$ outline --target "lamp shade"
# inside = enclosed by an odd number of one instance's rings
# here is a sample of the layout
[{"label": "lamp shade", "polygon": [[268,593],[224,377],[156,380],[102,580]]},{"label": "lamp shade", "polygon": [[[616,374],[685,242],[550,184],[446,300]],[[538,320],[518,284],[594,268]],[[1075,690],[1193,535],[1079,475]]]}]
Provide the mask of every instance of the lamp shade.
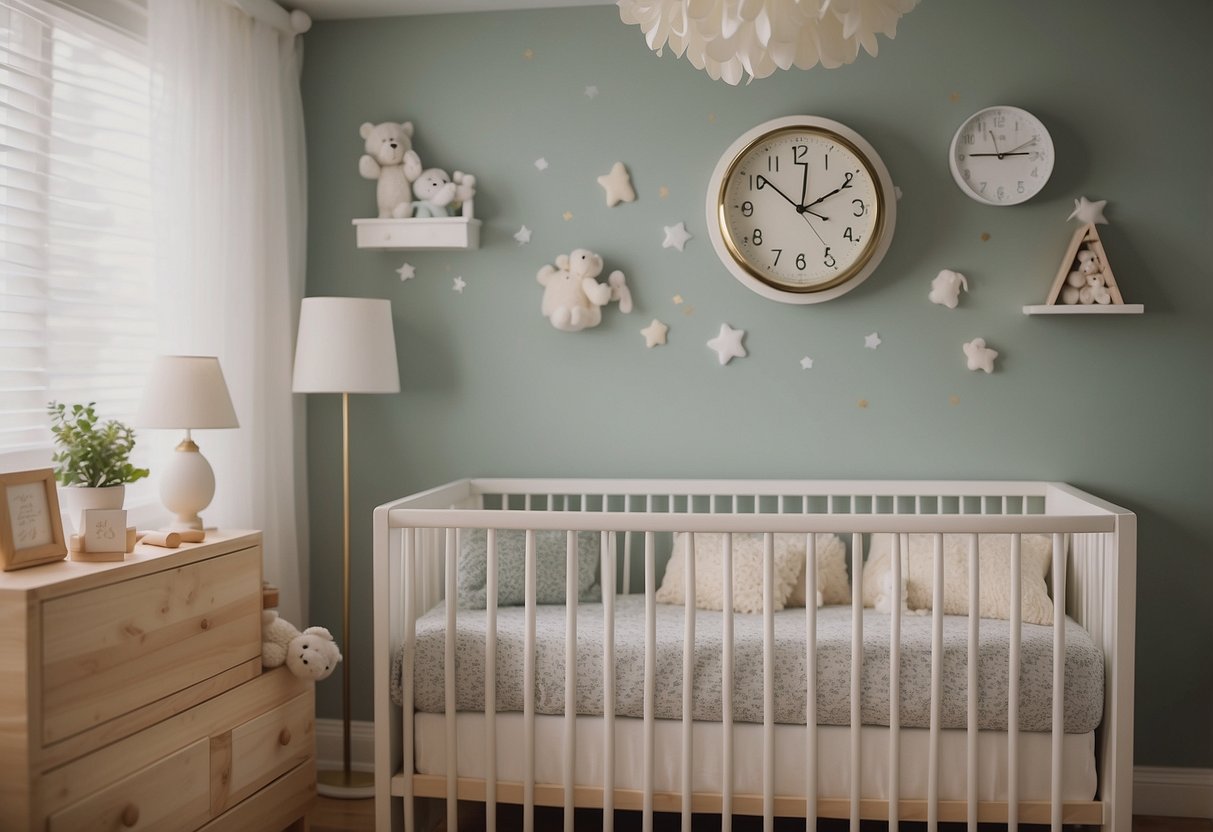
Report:
[{"label": "lamp shade", "polygon": [[331,297],[315,297],[302,300],[294,366],[293,391],[299,393],[395,393],[400,391],[400,386],[390,300],[380,299]]},{"label": "lamp shade", "polygon": [[156,358],[144,390],[143,398],[134,420],[135,426],[146,428],[175,428],[186,429],[235,428],[239,425],[218,358],[211,356],[162,355]]}]

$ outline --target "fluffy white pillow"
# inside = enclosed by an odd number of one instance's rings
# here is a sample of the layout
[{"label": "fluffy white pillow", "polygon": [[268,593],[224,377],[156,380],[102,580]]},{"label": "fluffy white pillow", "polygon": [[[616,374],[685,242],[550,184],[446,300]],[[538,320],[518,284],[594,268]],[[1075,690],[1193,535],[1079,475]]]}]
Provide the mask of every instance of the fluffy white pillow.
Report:
[{"label": "fluffy white pillow", "polygon": [[[759,613],[763,611],[763,534],[733,534],[733,608],[736,612]],[[774,536],[774,609],[779,610],[789,606],[804,606],[804,573],[806,550],[804,535],[778,534]],[[723,534],[699,533],[694,536],[696,606],[701,609],[723,610],[722,554]],[[818,587],[827,603],[845,603],[849,594],[845,561],[845,547],[835,535],[822,534],[817,537],[818,561]],[[660,603],[685,604],[684,573],[685,533],[677,533],[674,539],[674,547],[656,598]],[[797,594],[799,598],[798,604],[792,600]],[[836,601],[840,594],[844,600]]]},{"label": "fluffy white pillow", "polygon": [[[1011,534],[980,534],[979,542],[980,617],[1009,620],[1011,593]],[[1022,621],[1050,626],[1053,622],[1053,608],[1046,582],[1052,559],[1052,539],[1048,534],[1024,534],[1021,539]],[[910,609],[932,609],[934,534],[913,534],[902,537],[902,575],[907,581],[907,604]],[[948,534],[943,536],[944,577],[944,614],[967,615],[969,610],[969,534]],[[865,607],[872,607],[887,585],[885,576],[890,570],[891,534],[872,534],[869,546],[869,555],[863,572],[863,598]],[[908,554],[904,543],[907,536],[909,540]]]},{"label": "fluffy white pillow", "polygon": [[[851,590],[846,561],[846,547],[841,538],[833,534],[819,533],[816,537],[817,565],[817,588],[821,596],[821,605],[846,605],[851,603]],[[800,547],[805,553],[795,585],[786,602],[787,607],[806,607],[806,586],[807,552],[804,535],[796,535],[800,542]]]}]

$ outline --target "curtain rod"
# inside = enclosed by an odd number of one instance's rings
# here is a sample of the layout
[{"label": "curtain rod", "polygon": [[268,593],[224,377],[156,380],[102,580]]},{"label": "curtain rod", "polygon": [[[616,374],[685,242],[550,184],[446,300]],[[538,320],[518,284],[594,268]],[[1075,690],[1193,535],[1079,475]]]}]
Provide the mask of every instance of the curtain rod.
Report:
[{"label": "curtain rod", "polygon": [[228,4],[240,10],[253,19],[260,21],[289,34],[302,34],[307,32],[312,24],[311,17],[301,10],[288,11],[272,0],[225,0]]}]

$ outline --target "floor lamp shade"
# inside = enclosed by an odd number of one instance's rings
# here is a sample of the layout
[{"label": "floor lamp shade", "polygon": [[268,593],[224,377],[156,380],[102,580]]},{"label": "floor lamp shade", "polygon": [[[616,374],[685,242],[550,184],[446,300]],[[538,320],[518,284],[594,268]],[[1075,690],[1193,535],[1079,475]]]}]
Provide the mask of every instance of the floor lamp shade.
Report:
[{"label": "floor lamp shade", "polygon": [[400,386],[390,300],[335,297],[315,297],[302,300],[294,367],[293,390],[298,393],[398,393]]}]

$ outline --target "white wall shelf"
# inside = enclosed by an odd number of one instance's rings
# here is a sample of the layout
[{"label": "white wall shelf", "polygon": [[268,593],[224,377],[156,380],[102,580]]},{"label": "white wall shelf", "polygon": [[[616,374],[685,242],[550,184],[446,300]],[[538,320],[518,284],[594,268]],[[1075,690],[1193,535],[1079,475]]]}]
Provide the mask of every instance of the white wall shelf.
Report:
[{"label": "white wall shelf", "polygon": [[463,250],[478,248],[481,220],[459,215],[458,217],[392,219],[354,219],[358,248],[397,249]]},{"label": "white wall shelf", "polygon": [[1104,305],[1094,304],[1048,305],[1028,305],[1023,307],[1023,314],[1028,315],[1111,315],[1144,314],[1144,304],[1108,304]]}]

